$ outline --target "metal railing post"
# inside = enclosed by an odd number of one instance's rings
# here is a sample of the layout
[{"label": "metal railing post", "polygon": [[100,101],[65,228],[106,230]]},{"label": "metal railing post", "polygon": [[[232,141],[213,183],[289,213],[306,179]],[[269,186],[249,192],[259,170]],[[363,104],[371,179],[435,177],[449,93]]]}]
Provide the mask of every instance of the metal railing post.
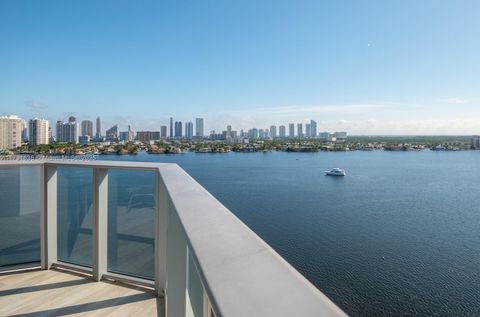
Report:
[{"label": "metal railing post", "polygon": [[40,166],[41,172],[40,178],[41,200],[41,220],[40,227],[41,269],[48,270],[57,260],[57,168],[54,166],[44,164]]},{"label": "metal railing post", "polygon": [[93,236],[92,235],[93,246],[92,261],[93,277],[96,281],[100,281],[102,279],[102,275],[107,272],[107,247],[108,243],[107,239],[108,235],[107,225],[108,219],[108,169],[104,168],[93,168],[93,224],[92,228]]}]

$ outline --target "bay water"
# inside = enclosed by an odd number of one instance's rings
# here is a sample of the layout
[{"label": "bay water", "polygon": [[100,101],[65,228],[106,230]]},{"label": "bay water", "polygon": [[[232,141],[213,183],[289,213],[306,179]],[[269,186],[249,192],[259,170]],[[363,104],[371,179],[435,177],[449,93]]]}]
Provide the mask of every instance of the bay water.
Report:
[{"label": "bay water", "polygon": [[[121,160],[177,163],[348,314],[352,316],[398,316],[403,315],[480,316],[480,151],[450,152],[389,152],[385,151],[359,152],[286,153],[282,152],[250,153],[151,155],[144,153],[123,156],[111,155],[99,156],[100,160]],[[342,178],[325,176],[325,171],[334,167],[346,168],[347,176]]]}]

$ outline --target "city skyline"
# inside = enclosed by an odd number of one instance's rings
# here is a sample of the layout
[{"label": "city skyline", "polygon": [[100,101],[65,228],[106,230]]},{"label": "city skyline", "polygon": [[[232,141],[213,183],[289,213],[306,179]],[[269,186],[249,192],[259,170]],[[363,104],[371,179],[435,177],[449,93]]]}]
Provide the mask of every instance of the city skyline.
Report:
[{"label": "city skyline", "polygon": [[[130,141],[150,141],[164,139],[199,139],[222,140],[237,142],[242,142],[249,139],[284,139],[288,137],[303,138],[318,138],[328,140],[340,139],[345,140],[348,133],[344,131],[336,131],[332,133],[326,130],[318,132],[316,120],[309,120],[307,124],[297,123],[297,130],[294,123],[288,123],[290,133],[286,134],[286,125],[271,125],[265,128],[252,127],[247,129],[236,129],[228,124],[225,129],[218,131],[213,130],[205,134],[204,127],[204,118],[195,118],[195,126],[192,120],[187,122],[177,121],[173,122],[173,117],[169,118],[171,134],[167,134],[167,125],[161,125],[159,129],[148,130],[141,127],[135,131],[129,123],[125,132],[116,124],[106,129],[104,134],[101,130],[102,121],[100,117],[96,116],[96,129],[95,136],[93,136],[93,120],[79,120],[73,115],[68,116],[68,121],[58,119],[55,124],[55,130],[49,128],[49,120],[35,118],[26,120],[15,115],[6,117],[0,117],[9,122],[4,126],[5,130],[2,139],[10,139],[14,136],[31,145],[47,144],[51,142],[88,144],[105,141],[109,142]],[[11,147],[7,141],[1,141],[6,148]],[[16,126],[14,131],[9,128],[10,122]]]},{"label": "city skyline", "polygon": [[[234,112],[228,113],[216,113],[203,116],[205,120],[205,133],[212,130],[219,131],[229,124],[246,129],[250,127],[261,127],[273,124],[278,126],[284,124],[300,122],[304,124],[308,123],[311,117],[316,117],[319,125],[325,130],[345,130],[354,135],[465,135],[480,134],[480,118],[471,115],[465,114],[465,118],[444,118],[432,119],[428,114],[429,110],[413,105],[409,106],[405,105],[402,110],[399,106],[377,105],[346,105],[344,106],[313,106],[298,108],[290,107],[264,108],[243,116],[236,116]],[[169,118],[172,114],[155,117],[144,118],[121,116],[102,116],[102,125],[109,126],[117,124],[123,128],[129,125],[136,127],[144,126],[146,130],[159,130],[162,125],[169,126]],[[327,120],[326,114],[330,117],[334,113],[343,113],[347,115],[337,117],[345,118],[364,111],[377,108],[390,112],[404,113],[408,115],[415,107],[418,112],[418,117],[413,117],[405,121],[387,120],[378,119],[373,116],[362,120],[349,120],[345,119]],[[29,118],[40,117],[53,122],[65,120],[72,114],[85,120],[96,122],[96,116],[74,112],[65,112],[61,115],[43,115],[40,111],[20,110],[10,112],[0,109],[0,116],[6,116],[15,114],[23,118]],[[473,107],[468,101],[444,101],[449,104],[458,108],[454,111],[464,108],[463,112]],[[191,116],[177,117],[180,121],[185,122],[195,120],[195,114]],[[260,115],[269,113],[266,117]]]},{"label": "city skyline", "polygon": [[[76,126],[76,136],[72,137],[78,141],[76,142],[85,143],[87,139],[79,140],[80,137],[88,136],[88,142],[102,141],[102,138],[107,141],[118,141],[125,140],[136,139],[136,132],[158,133],[160,139],[169,138],[210,138],[227,133],[227,136],[232,131],[240,137],[251,138],[252,130],[260,131],[266,131],[263,137],[282,138],[305,138],[316,137],[323,138],[326,133],[332,135],[339,133],[347,133],[354,136],[362,136],[362,134],[352,134],[349,130],[336,128],[329,129],[318,126],[318,122],[312,119],[304,119],[303,122],[292,122],[276,124],[268,124],[264,126],[254,126],[243,128],[238,127],[228,124],[217,130],[206,130],[204,127],[205,118],[197,118],[185,121],[173,119],[175,117],[169,117],[168,121],[172,123],[172,131],[168,132],[170,128],[169,123],[165,124],[154,124],[151,129],[146,126],[139,126],[130,120],[125,126],[117,124],[105,124],[103,120],[100,116],[95,116],[95,124],[92,120],[74,117],[72,113],[68,113],[68,118],[64,119],[59,119],[54,122],[45,117],[23,118],[16,114],[12,114],[0,117],[14,117],[21,121],[24,130],[21,134],[24,141],[30,138],[30,121],[35,120],[46,121],[47,127],[51,127],[51,131],[47,131],[50,136],[56,138],[58,131],[58,125],[64,125],[73,122]],[[96,134],[92,136],[85,132],[87,130],[93,134],[93,125],[95,125]],[[401,134],[384,134],[384,136],[404,136]],[[473,132],[473,134],[465,134],[464,136],[480,135]],[[380,134],[371,134],[371,136],[383,136]],[[109,130],[114,130],[114,133],[109,133]],[[122,134],[129,137],[121,137]],[[83,126],[89,124],[88,128]],[[102,126],[107,128],[102,129]],[[460,136],[463,134],[456,134]]]},{"label": "city skyline", "polygon": [[205,130],[221,130],[226,123],[242,128],[285,124],[314,118],[325,130],[343,130],[359,135],[480,134],[480,95],[478,84],[480,44],[477,40],[480,23],[476,14],[480,8],[478,1],[403,1],[397,4],[378,1],[331,3],[305,0],[293,3],[266,0],[237,3],[204,3],[166,4],[146,0],[141,7],[132,2],[85,1],[80,4],[61,1],[46,1],[53,4],[6,1],[0,2],[0,34],[4,49],[0,53],[0,85],[4,88],[0,97],[0,115],[17,114],[23,118],[44,117],[53,122],[68,117],[73,112],[77,117],[94,121],[93,113],[102,117],[105,126],[132,124],[152,129],[160,125],[168,125],[168,116],[187,123],[198,115],[206,119]]}]

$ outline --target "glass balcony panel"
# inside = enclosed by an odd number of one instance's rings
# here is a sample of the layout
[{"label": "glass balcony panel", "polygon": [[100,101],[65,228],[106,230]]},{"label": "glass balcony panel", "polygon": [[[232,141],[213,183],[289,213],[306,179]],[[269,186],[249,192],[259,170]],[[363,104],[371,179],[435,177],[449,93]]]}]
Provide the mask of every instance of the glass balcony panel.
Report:
[{"label": "glass balcony panel", "polygon": [[89,168],[57,167],[57,244],[58,260],[66,262],[91,267],[92,265],[92,231],[93,211],[92,196],[93,170]]},{"label": "glass balcony panel", "polygon": [[40,167],[36,166],[29,166],[25,167],[0,168],[0,266],[14,265],[40,261],[40,207],[41,203],[40,194]]},{"label": "glass balcony panel", "polygon": [[155,216],[155,173],[151,171],[141,171],[110,169],[108,173],[108,270],[112,272],[150,279],[154,279],[154,246]]},{"label": "glass balcony panel", "polygon": [[199,317],[203,316],[203,303],[204,305],[203,296],[203,288],[197,269],[190,252],[188,252],[188,261],[187,292],[187,316]]}]

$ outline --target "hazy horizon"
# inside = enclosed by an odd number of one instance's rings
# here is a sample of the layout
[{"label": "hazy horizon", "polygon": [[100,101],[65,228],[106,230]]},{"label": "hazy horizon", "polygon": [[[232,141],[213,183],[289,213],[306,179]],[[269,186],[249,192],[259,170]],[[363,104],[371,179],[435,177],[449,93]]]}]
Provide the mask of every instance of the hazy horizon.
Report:
[{"label": "hazy horizon", "polygon": [[318,131],[346,131],[352,135],[465,135],[480,134],[480,63],[479,18],[480,2],[471,0],[455,1],[403,1],[395,3],[380,1],[252,1],[247,0],[239,2],[187,1],[168,3],[153,1],[79,1],[0,1],[1,74],[0,115],[16,114],[24,119],[43,117],[55,122],[73,114],[80,120],[102,117],[102,131],[117,123],[122,131],[129,124],[136,130],[159,130],[160,125],[167,125],[170,116],[183,122],[205,117],[205,132],[223,130],[230,124],[235,130],[318,121]]}]

